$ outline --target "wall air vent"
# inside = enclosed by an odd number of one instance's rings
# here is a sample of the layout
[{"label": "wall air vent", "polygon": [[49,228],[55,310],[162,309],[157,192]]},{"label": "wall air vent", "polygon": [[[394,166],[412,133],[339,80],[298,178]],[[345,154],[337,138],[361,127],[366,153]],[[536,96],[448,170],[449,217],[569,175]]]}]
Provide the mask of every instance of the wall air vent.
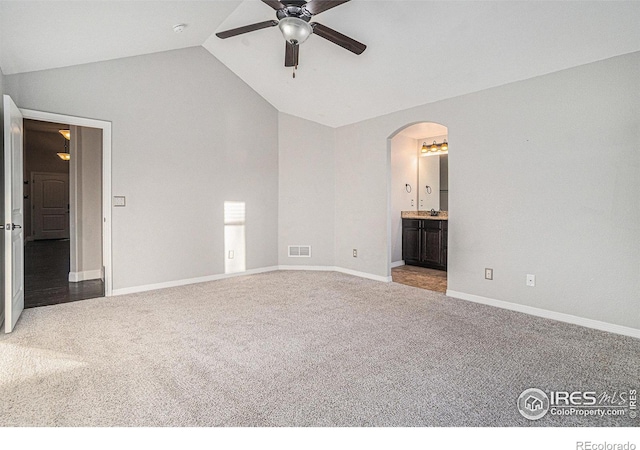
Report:
[{"label": "wall air vent", "polygon": [[311,246],[309,245],[291,245],[289,246],[288,247],[288,256],[291,257],[311,257]]}]

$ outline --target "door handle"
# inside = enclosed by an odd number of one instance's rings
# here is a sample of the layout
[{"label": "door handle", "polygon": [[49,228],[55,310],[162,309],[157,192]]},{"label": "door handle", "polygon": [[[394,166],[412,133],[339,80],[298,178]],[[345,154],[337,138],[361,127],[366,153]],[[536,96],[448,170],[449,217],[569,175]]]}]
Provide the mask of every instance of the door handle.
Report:
[{"label": "door handle", "polygon": [[11,224],[11,230],[13,230],[17,228],[20,229],[22,228],[22,226],[17,224]]}]

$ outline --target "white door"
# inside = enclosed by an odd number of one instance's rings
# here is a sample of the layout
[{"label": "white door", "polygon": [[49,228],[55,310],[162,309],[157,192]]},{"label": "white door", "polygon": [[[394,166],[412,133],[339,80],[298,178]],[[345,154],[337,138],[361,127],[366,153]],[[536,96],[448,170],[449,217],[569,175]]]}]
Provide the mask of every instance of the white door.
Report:
[{"label": "white door", "polygon": [[34,172],[32,175],[32,205],[33,210],[32,217],[32,231],[34,239],[68,239],[70,235],[69,228],[69,174],[57,173],[44,173]]},{"label": "white door", "polygon": [[5,306],[5,332],[8,333],[12,331],[24,307],[24,238],[23,219],[23,123],[22,114],[11,98],[7,95],[3,95],[4,125],[4,200],[5,204],[4,213],[4,271],[5,290],[4,294]]}]

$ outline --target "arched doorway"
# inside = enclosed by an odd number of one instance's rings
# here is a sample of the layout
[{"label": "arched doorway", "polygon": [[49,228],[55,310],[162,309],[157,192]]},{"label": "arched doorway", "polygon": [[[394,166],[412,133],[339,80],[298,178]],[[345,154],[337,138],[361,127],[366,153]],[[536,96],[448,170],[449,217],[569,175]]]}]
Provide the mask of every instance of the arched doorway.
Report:
[{"label": "arched doorway", "polygon": [[390,183],[388,216],[389,232],[389,271],[393,281],[444,293],[447,288],[448,213],[449,209],[448,182],[448,128],[441,124],[427,121],[408,124],[394,132],[388,139]]}]

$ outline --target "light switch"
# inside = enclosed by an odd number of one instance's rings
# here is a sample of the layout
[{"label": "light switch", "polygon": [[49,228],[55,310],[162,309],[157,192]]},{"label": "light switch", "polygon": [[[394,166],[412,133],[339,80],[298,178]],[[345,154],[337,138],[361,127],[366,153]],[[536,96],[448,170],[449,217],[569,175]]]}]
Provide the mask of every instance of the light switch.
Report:
[{"label": "light switch", "polygon": [[122,207],[126,206],[126,200],[125,196],[114,196],[113,199],[113,206],[116,207]]}]

